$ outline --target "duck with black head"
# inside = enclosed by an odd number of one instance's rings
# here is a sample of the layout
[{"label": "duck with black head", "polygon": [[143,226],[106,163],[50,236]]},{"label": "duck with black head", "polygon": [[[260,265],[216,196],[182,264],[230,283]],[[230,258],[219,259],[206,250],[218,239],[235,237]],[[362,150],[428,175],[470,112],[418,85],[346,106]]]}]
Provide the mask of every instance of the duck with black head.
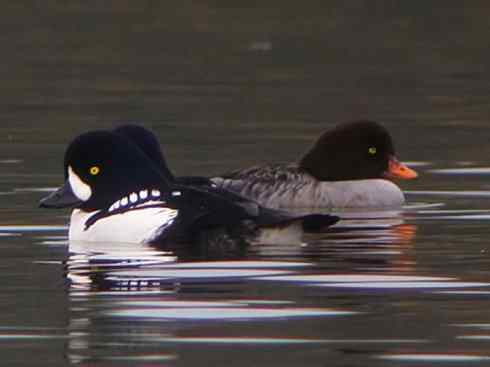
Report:
[{"label": "duck with black head", "polygon": [[417,173],[399,161],[396,156],[393,141],[387,129],[377,122],[362,120],[339,125],[323,133],[315,143],[297,163],[264,165],[238,170],[212,178],[213,182],[219,187],[231,190],[271,208],[325,208],[334,209],[355,208],[398,208],[406,202],[403,193],[392,179],[412,179],[417,177]]},{"label": "duck with black head", "polygon": [[304,223],[325,227],[336,222],[338,217],[323,215],[296,215],[274,210],[268,210],[243,199],[246,204],[214,192],[202,190],[195,186],[178,184],[171,179],[136,145],[121,134],[109,131],[92,131],[81,135],[72,141],[65,152],[64,164],[65,184],[59,189],[41,201],[40,206],[47,208],[58,208],[69,207],[74,208],[71,215],[69,234],[70,241],[143,243],[163,245],[182,243],[188,244],[218,241],[226,236],[227,242],[247,242],[261,229],[275,226],[282,227]]}]

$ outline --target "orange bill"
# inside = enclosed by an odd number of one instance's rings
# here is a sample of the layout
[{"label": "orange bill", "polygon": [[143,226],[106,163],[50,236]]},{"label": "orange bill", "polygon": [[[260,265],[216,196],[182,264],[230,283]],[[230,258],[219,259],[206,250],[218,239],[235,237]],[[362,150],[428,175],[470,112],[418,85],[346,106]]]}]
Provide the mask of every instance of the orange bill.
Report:
[{"label": "orange bill", "polygon": [[413,179],[418,176],[417,172],[413,170],[397,160],[395,157],[391,157],[389,161],[388,169],[385,175],[388,178],[409,179]]}]

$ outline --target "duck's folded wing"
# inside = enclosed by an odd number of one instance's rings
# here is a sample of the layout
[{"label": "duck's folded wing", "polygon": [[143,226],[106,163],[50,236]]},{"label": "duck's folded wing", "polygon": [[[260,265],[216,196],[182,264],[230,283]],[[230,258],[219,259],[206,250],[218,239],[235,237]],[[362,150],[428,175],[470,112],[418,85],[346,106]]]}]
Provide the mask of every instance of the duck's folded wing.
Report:
[{"label": "duck's folded wing", "polygon": [[[314,183],[309,175],[299,170],[297,166],[292,164],[288,165],[275,164],[266,166],[256,167],[252,167],[246,170],[236,171],[217,177],[212,178],[213,183],[218,187],[235,192],[269,207],[277,208],[288,206],[282,204],[285,202],[291,202],[290,196],[304,189],[305,186],[310,186]],[[278,196],[282,199],[277,201]],[[286,195],[286,199],[282,196]]]},{"label": "duck's folded wing", "polygon": [[175,183],[181,185],[185,185],[204,186],[212,186],[213,184],[212,180],[210,178],[199,176],[181,176],[175,178]]},{"label": "duck's folded wing", "polygon": [[209,194],[216,199],[229,201],[229,206],[232,203],[244,209],[246,213],[253,217],[257,216],[259,212],[259,205],[258,203],[239,194],[218,186],[209,179],[204,177],[194,176],[186,176],[177,178],[177,186],[184,187],[192,187],[194,191],[205,192]]},{"label": "duck's folded wing", "polygon": [[182,230],[198,230],[201,228],[208,228],[222,226],[229,226],[238,225],[241,221],[252,217],[247,207],[238,204],[224,196],[208,191],[204,188],[176,185],[169,200],[169,205],[179,210],[181,226]]},{"label": "duck's folded wing", "polygon": [[271,165],[255,166],[245,169],[235,170],[212,178],[213,182],[216,178],[235,180],[242,180],[254,182],[272,182],[296,180],[302,175],[298,170],[298,166],[294,164],[269,164]]},{"label": "duck's folded wing", "polygon": [[206,190],[193,187],[179,188],[180,195],[172,198],[172,205],[177,207],[181,212],[182,229],[187,231],[194,232],[215,227],[226,226],[240,226],[244,220],[249,220],[259,227],[276,227],[286,226],[294,222],[300,221],[303,225],[303,228],[308,231],[317,231],[325,228],[337,222],[340,218],[326,214],[297,214],[263,207],[252,201],[244,198],[239,195],[220,189]]}]

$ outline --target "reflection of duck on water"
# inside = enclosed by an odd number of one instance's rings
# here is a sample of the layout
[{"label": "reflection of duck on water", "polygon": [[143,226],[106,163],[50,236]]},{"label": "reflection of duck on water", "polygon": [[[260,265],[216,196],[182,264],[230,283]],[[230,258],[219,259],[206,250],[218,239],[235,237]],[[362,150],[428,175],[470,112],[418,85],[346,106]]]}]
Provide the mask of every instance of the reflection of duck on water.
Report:
[{"label": "reflection of duck on water", "polygon": [[281,268],[302,265],[289,262],[252,261],[245,257],[228,259],[212,257],[205,258],[201,257],[198,262],[195,257],[189,258],[184,255],[175,256],[174,252],[163,251],[150,245],[142,245],[135,249],[134,244],[114,243],[109,244],[89,242],[74,241],[70,243],[70,255],[66,262],[66,277],[71,283],[71,290],[81,289],[97,291],[104,290],[110,290],[117,291],[124,290],[143,291],[148,289],[157,290],[167,289],[174,290],[184,282],[236,282],[244,278],[284,273]]},{"label": "reflection of duck on water", "polygon": [[172,253],[160,250],[149,245],[142,244],[137,247],[130,243],[115,243],[71,241],[69,245],[70,255],[66,262],[66,277],[70,282],[70,287],[74,289],[95,290],[117,290],[132,289],[143,290],[147,288],[161,287],[161,283],[148,279],[125,277],[118,277],[115,272],[123,270],[133,270],[147,267],[176,263],[177,257]]},{"label": "reflection of duck on water", "polygon": [[[160,289],[173,290],[180,284],[182,275],[188,279],[203,280],[216,275],[221,282],[225,277],[228,281],[237,280],[244,276],[252,276],[265,275],[264,271],[244,271],[244,269],[256,267],[262,268],[268,266],[268,262],[263,260],[252,262],[251,258],[265,258],[286,256],[290,257],[294,255],[297,261],[311,260],[317,262],[333,256],[342,260],[335,263],[340,267],[350,267],[352,263],[382,266],[385,271],[392,267],[413,267],[413,260],[407,257],[407,251],[416,232],[416,226],[408,224],[403,224],[391,227],[371,228],[349,230],[341,229],[329,233],[307,236],[309,246],[271,245],[260,246],[251,251],[245,249],[240,257],[236,252],[215,254],[209,256],[197,255],[187,248],[177,252],[164,251],[150,245],[142,245],[135,248],[135,244],[71,241],[69,247],[70,255],[66,263],[66,275],[72,289],[99,290],[128,290],[139,291]],[[283,266],[292,266],[295,262],[286,262]]]},{"label": "reflection of duck on water", "polygon": [[[355,227],[340,227],[328,233],[309,236],[306,239],[309,245],[301,247],[301,254],[297,255],[311,261],[320,262],[324,259],[335,260],[331,265],[339,271],[351,272],[355,269],[359,271],[377,271],[399,273],[399,272],[414,271],[416,259],[413,255],[413,245],[417,230],[417,226],[412,224],[399,224],[391,226],[373,224],[360,226],[358,222]],[[269,245],[270,252],[275,250]]]}]

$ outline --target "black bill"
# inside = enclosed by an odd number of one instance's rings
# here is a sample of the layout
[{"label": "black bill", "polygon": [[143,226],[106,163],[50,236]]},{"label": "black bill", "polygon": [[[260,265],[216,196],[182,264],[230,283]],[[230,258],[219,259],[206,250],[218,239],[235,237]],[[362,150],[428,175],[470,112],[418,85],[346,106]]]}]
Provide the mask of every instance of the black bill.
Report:
[{"label": "black bill", "polygon": [[79,206],[83,203],[73,192],[70,185],[67,180],[64,185],[44,198],[40,200],[39,206],[43,208],[71,208]]}]

